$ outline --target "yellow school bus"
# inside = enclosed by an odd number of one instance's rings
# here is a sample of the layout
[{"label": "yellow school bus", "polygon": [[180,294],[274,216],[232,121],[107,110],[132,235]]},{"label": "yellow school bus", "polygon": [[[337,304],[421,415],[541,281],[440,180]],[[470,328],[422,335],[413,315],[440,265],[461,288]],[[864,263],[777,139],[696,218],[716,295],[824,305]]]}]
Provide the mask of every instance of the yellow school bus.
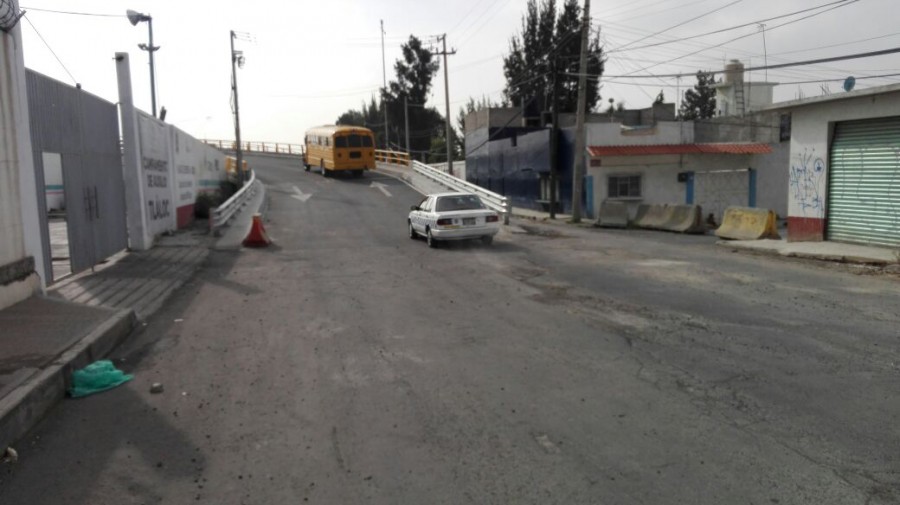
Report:
[{"label": "yellow school bus", "polygon": [[355,126],[322,126],[307,130],[305,137],[305,151],[304,164],[307,171],[312,167],[318,168],[325,177],[337,172],[349,171],[356,177],[362,176],[365,170],[375,170],[374,137],[372,131],[366,128]]}]

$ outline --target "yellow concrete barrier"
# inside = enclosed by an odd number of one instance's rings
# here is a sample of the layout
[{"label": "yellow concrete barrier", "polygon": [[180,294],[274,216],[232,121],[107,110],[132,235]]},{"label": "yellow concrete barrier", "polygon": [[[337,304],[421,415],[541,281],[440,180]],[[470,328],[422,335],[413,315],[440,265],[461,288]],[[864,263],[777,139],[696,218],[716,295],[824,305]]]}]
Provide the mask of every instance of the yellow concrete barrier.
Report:
[{"label": "yellow concrete barrier", "polygon": [[640,204],[636,216],[632,224],[637,227],[641,228],[686,233],[704,233],[706,228],[702,218],[702,208],[697,205],[690,205]]},{"label": "yellow concrete barrier", "polygon": [[768,209],[763,209],[743,207],[727,207],[722,220],[722,225],[714,232],[717,236],[724,239],[745,240],[756,240],[768,238],[779,239],[780,237],[777,231],[775,212]]}]

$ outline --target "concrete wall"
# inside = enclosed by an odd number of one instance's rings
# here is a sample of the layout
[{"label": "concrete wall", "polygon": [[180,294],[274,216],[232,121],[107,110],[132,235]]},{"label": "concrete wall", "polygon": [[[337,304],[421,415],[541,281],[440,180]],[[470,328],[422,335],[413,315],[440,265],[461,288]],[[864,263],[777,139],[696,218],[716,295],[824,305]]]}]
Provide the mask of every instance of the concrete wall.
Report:
[{"label": "concrete wall", "polygon": [[660,204],[685,204],[685,183],[677,183],[678,173],[686,170],[683,157],[676,155],[664,156],[637,156],[603,157],[602,167],[588,166],[587,174],[593,177],[593,189],[594,193],[592,215],[598,215],[600,205],[608,198],[608,177],[620,175],[641,175],[641,196],[637,198],[620,198],[614,200],[626,202],[631,219],[633,218],[639,204],[643,203]]},{"label": "concrete wall", "polygon": [[31,154],[24,62],[22,50],[21,24],[8,33],[0,32],[0,310],[25,299],[41,289],[41,271],[35,271],[34,257],[41,258],[42,242],[39,232],[38,196]]},{"label": "concrete wall", "polygon": [[641,145],[694,143],[694,134],[693,121],[671,121],[669,122],[660,122],[651,127],[644,127],[630,128],[617,123],[593,123],[586,125],[586,146]]},{"label": "concrete wall", "polygon": [[829,152],[835,122],[885,117],[900,116],[900,89],[880,94],[868,94],[863,91],[841,95],[832,100],[811,100],[805,105],[790,107],[792,115],[792,136],[790,144],[790,162],[789,178],[786,182],[789,188],[788,223],[790,241],[822,241],[825,237],[827,211]]},{"label": "concrete wall", "polygon": [[757,195],[756,206],[773,210],[781,220],[788,217],[788,186],[785,182],[789,175],[790,169],[790,141],[771,143],[772,153],[764,155],[754,155],[750,157],[749,166],[757,171]]},{"label": "concrete wall", "polygon": [[[608,177],[618,175],[640,175],[642,179],[642,197],[632,199],[618,199],[626,202],[632,217],[639,204],[676,204],[693,203],[703,206],[704,216],[711,213],[719,223],[724,209],[731,205],[750,205],[750,179],[748,169],[753,168],[756,174],[756,206],[774,210],[781,216],[785,216],[787,208],[787,188],[784,183],[787,169],[788,142],[773,145],[773,153],[766,155],[714,155],[710,154],[602,157],[601,166],[589,167],[588,174],[593,176],[594,184],[593,211],[598,211],[600,205],[608,196]],[[694,197],[692,202],[688,202],[688,182],[678,182],[678,173],[693,172]]]},{"label": "concrete wall", "polygon": [[[773,89],[776,84],[768,83],[757,83],[749,82],[743,82],[744,104],[744,114],[750,113],[754,111],[758,111],[772,104],[773,100]],[[735,101],[735,85],[720,84],[716,86],[716,105],[718,114],[724,116],[733,116],[739,114]]]},{"label": "concrete wall", "polygon": [[502,108],[486,108],[467,114],[464,119],[464,126],[467,133],[483,128],[497,128],[522,126],[521,109],[513,107],[504,107]]},{"label": "concrete wall", "polygon": [[194,219],[194,205],[199,194],[203,192],[213,192],[218,190],[219,182],[225,179],[226,174],[224,153],[196,139],[174,126],[166,125],[170,138],[169,142],[171,163],[174,167],[175,180],[174,185],[174,199],[176,211],[176,224],[179,229],[190,225]]},{"label": "concrete wall", "polygon": [[[514,206],[526,208],[537,208],[536,200],[540,200],[540,173],[549,174],[549,129],[518,128],[508,128],[501,131],[495,131],[493,140],[484,143],[488,137],[486,128],[467,135],[467,149],[472,146],[466,157],[466,180],[492,191],[502,194],[510,198]],[[483,143],[483,148],[473,149]]]}]

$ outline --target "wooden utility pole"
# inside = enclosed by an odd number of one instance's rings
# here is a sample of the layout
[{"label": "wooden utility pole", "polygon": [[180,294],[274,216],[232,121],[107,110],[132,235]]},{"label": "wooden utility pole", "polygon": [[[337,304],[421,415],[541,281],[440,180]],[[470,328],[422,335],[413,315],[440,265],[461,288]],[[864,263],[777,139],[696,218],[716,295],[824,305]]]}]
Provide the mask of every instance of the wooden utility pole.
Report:
[{"label": "wooden utility pole", "polygon": [[443,56],[444,77],[445,85],[445,110],[446,150],[448,173],[453,176],[452,136],[450,115],[449,96],[449,86],[447,60],[447,56],[456,54],[456,50],[447,51],[446,38],[446,33],[438,37],[442,40],[443,46],[443,50],[439,54]]},{"label": "wooden utility pole", "polygon": [[557,185],[559,170],[559,157],[558,153],[559,145],[559,132],[558,95],[559,91],[558,80],[559,73],[556,59],[551,62],[553,75],[552,86],[552,127],[550,133],[550,155],[549,198],[549,212],[551,220],[556,218],[557,196]]},{"label": "wooden utility pole", "polygon": [[577,103],[575,151],[574,154],[573,187],[572,200],[573,204],[572,217],[572,223],[580,223],[582,215],[582,199],[585,171],[585,145],[586,141],[585,128],[586,88],[588,43],[590,30],[590,0],[585,0],[584,5],[579,72]]},{"label": "wooden utility pole", "polygon": [[386,70],[385,55],[384,36],[385,34],[383,26],[383,20],[380,20],[383,67],[383,90],[381,100],[381,102],[384,114],[384,121],[385,149],[390,150],[388,123],[388,116],[387,107],[384,98],[384,93],[387,89],[386,82]]}]

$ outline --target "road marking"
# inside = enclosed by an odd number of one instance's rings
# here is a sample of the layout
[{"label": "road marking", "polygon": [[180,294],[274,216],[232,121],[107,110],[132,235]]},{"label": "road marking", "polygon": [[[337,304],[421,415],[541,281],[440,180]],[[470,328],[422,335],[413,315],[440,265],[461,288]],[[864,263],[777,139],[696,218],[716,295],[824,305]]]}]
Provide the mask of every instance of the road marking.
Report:
[{"label": "road marking", "polygon": [[309,198],[313,196],[312,193],[306,194],[301,191],[297,186],[293,186],[293,191],[294,189],[295,194],[289,195],[293,198],[305,203]]},{"label": "road marking", "polygon": [[388,197],[392,197],[392,194],[387,190],[387,186],[379,182],[375,181],[373,181],[370,185],[370,187],[373,187],[379,189],[384,195]]}]

